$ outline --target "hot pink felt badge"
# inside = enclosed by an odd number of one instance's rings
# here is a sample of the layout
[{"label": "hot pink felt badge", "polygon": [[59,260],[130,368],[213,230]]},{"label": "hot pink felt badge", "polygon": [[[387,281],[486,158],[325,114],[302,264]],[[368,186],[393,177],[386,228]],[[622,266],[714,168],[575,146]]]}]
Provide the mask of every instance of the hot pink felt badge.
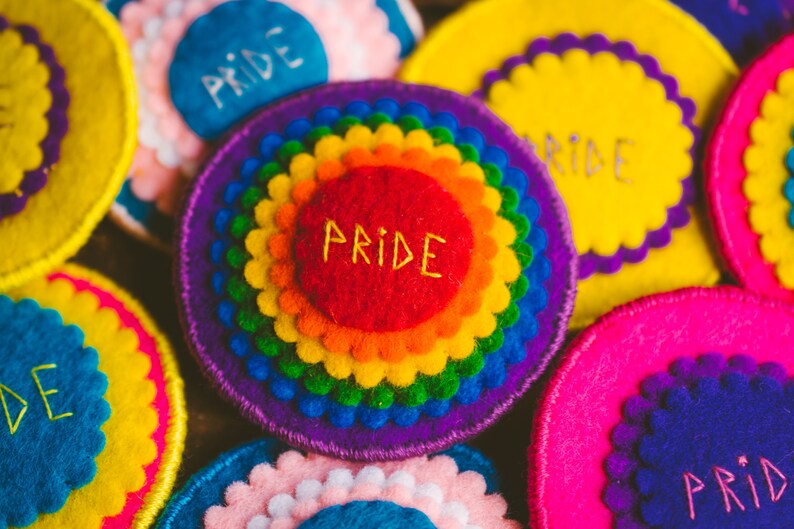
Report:
[{"label": "hot pink felt badge", "polygon": [[712,136],[707,152],[706,183],[710,212],[721,251],[729,268],[742,285],[754,291],[794,301],[794,215],[792,211],[794,196],[794,182],[791,178],[794,165],[792,131],[794,127],[794,35],[789,35],[772,46],[746,70],[729,99]]},{"label": "hot pink felt badge", "polygon": [[782,527],[779,520],[791,520],[794,512],[794,421],[794,397],[792,341],[794,337],[794,308],[784,302],[767,299],[732,287],[687,289],[645,298],[613,310],[581,334],[568,350],[542,401],[529,454],[530,465],[529,496],[532,527],[543,529],[591,528],[713,528]]}]

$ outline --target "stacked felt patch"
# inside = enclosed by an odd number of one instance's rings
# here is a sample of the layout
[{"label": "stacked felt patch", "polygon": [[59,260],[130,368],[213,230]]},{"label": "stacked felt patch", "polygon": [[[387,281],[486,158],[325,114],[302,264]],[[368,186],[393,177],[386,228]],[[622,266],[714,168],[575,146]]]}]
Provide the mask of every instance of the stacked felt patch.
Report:
[{"label": "stacked felt patch", "polygon": [[[691,285],[714,284],[720,273],[694,208],[696,198],[694,178],[701,126],[706,122],[737,70],[721,44],[691,17],[670,3],[650,0],[609,1],[595,4],[573,0],[482,0],[468,6],[439,26],[408,62],[400,75],[407,81],[437,84],[477,96],[514,128],[544,162],[568,207],[580,264],[579,296],[571,325],[581,327],[614,306],[649,293]],[[508,33],[482,30],[486,28],[513,28]]]},{"label": "stacked felt patch", "polygon": [[7,477],[0,500],[0,527],[62,528],[149,528],[170,493],[180,462],[184,441],[186,417],[181,382],[169,345],[135,301],[107,280],[91,272],[71,266],[0,297],[0,325],[4,338],[0,351],[5,361],[0,370],[0,401],[3,413],[0,431],[0,466]]},{"label": "stacked felt patch", "polygon": [[307,0],[260,1],[256,0],[136,0],[111,3],[110,8],[117,12],[133,54],[140,98],[138,139],[140,144],[129,176],[113,209],[114,216],[134,233],[158,245],[168,245],[171,239],[172,217],[186,183],[205,156],[207,145],[256,109],[296,91],[330,81],[390,77],[399,65],[401,55],[410,51],[422,30],[411,2],[392,0],[326,3]]},{"label": "stacked felt patch", "polygon": [[[130,162],[134,145],[134,91],[132,87],[132,71],[122,37],[112,18],[97,3],[87,0],[67,0],[54,7],[47,0],[17,1],[0,1],[0,109],[0,147],[4,154],[0,163],[0,238],[5,246],[0,259],[0,290],[6,290],[49,271],[76,252],[110,206]],[[86,59],[84,52],[88,41],[96,52]],[[95,89],[97,77],[103,78],[102,90]]]},{"label": "stacked felt patch", "polygon": [[730,99],[716,128],[708,150],[707,177],[707,191],[710,209],[721,250],[730,269],[743,286],[765,294],[790,300],[794,300],[794,255],[791,250],[794,239],[794,215],[791,210],[794,199],[794,110],[794,63],[791,59],[794,37],[788,36],[767,50],[746,72]]},{"label": "stacked felt patch", "polygon": [[544,367],[564,332],[572,298],[573,260],[566,220],[552,186],[539,163],[505,125],[479,105],[442,90],[383,82],[340,85],[319,89],[270,108],[240,130],[210,162],[193,189],[182,219],[179,253],[182,310],[191,347],[212,379],[249,416],[277,435],[313,451],[360,459],[392,459],[439,449],[481,430],[507,409]]},{"label": "stacked felt patch", "polygon": [[740,65],[744,65],[757,55],[791,28],[790,17],[793,4],[788,0],[671,0],[677,5],[691,14],[715,36]]},{"label": "stacked felt patch", "polygon": [[533,526],[545,529],[575,527],[586,523],[593,528],[748,528],[785,526],[780,520],[790,520],[794,504],[788,485],[794,470],[792,454],[794,424],[790,412],[794,395],[790,341],[794,328],[794,312],[790,306],[732,288],[684,290],[653,296],[616,309],[587,330],[573,343],[545,395],[530,451],[530,504]]},{"label": "stacked felt patch", "polygon": [[487,475],[493,475],[493,467],[479,452],[461,445],[446,453],[399,462],[378,464],[350,463],[314,455],[307,456],[285,448],[271,441],[263,440],[244,446],[222,455],[208,467],[194,476],[170,502],[159,522],[158,529],[175,529],[184,526],[231,529],[269,529],[341,527],[362,528],[367,527],[394,528],[411,526],[424,529],[515,528],[518,524],[506,519],[506,503],[492,488]]}]

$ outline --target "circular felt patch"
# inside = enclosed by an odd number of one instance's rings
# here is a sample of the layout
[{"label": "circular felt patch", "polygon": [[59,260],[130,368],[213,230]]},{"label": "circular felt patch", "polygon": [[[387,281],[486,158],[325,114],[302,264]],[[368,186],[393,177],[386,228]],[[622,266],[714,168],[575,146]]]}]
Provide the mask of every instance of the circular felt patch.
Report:
[{"label": "circular felt patch", "polygon": [[[613,0],[590,4],[572,0],[481,0],[465,7],[438,27],[404,66],[400,77],[406,81],[435,84],[479,97],[522,136],[547,166],[568,207],[580,263],[580,284],[572,325],[581,328],[612,307],[642,295],[692,285],[713,284],[719,279],[719,269],[704,233],[703,223],[693,208],[696,198],[692,177],[700,132],[736,74],[736,66],[716,39],[686,13],[668,2],[656,0]],[[487,31],[510,26],[511,31]]]},{"label": "circular felt patch", "polygon": [[117,7],[123,30],[132,50],[140,98],[138,147],[131,172],[113,208],[114,217],[132,232],[157,245],[168,247],[173,229],[172,216],[186,184],[206,155],[208,141],[213,140],[258,108],[297,91],[331,81],[390,77],[399,65],[402,39],[389,28],[405,33],[407,11],[387,2],[388,12],[373,0],[340,4],[304,0],[262,1],[254,0],[170,0],[136,0]]},{"label": "circular felt patch", "polygon": [[[11,469],[6,474],[20,475],[34,481],[39,472],[58,485],[59,465],[70,473],[64,482],[69,486],[25,485],[24,479],[14,478],[4,490],[17,511],[16,517],[4,511],[5,523],[39,529],[69,527],[143,529],[150,526],[170,493],[181,459],[184,442],[186,415],[181,381],[169,345],[139,305],[130,296],[98,274],[70,265],[64,269],[9,293],[11,300],[0,301],[4,309],[16,307],[41,315],[42,321],[35,324],[18,315],[13,319],[3,318],[7,325],[24,326],[6,346],[24,352],[24,359],[7,367],[0,382],[4,415],[13,443],[27,441],[27,457],[2,458],[6,465],[32,467]],[[39,509],[27,509],[25,501],[39,505]],[[91,451],[80,453],[81,446],[89,446]],[[13,449],[14,444],[3,443],[4,449]]]},{"label": "circular felt patch", "polygon": [[[0,236],[4,250],[0,259],[0,291],[5,291],[51,270],[76,252],[108,209],[130,163],[134,147],[135,101],[129,57],[116,24],[100,5],[90,0],[66,0],[55,5],[45,0],[22,1],[2,0],[0,6],[0,61],[2,65],[0,100],[0,146],[5,154],[0,165]],[[86,56],[87,41],[94,52]]]},{"label": "circular felt patch", "polygon": [[749,67],[730,99],[710,142],[706,167],[706,183],[710,212],[713,219],[720,248],[731,271],[743,286],[765,294],[790,300],[794,299],[794,260],[790,249],[794,239],[794,229],[791,222],[791,177],[794,119],[791,105],[794,100],[794,62],[790,59],[794,46],[794,37],[788,36],[769,49]]},{"label": "circular felt patch", "polygon": [[691,14],[716,37],[739,64],[746,64],[769,45],[791,28],[789,0],[673,0],[674,3]]},{"label": "circular felt patch", "polygon": [[571,346],[548,388],[541,408],[530,454],[530,507],[533,526],[545,529],[587,525],[605,529],[613,527],[726,528],[772,527],[793,514],[794,502],[786,493],[788,480],[794,470],[791,408],[793,363],[788,349],[794,326],[794,310],[788,305],[725,286],[711,289],[688,289],[649,297],[616,309],[583,332]]},{"label": "circular felt patch", "polygon": [[312,529],[337,526],[398,528],[410,525],[420,528],[518,528],[516,523],[505,519],[506,504],[500,496],[487,489],[484,477],[475,470],[466,468],[468,459],[484,457],[478,452],[462,445],[455,448],[458,457],[442,454],[399,462],[375,464],[349,463],[315,455],[306,456],[294,451],[288,451],[270,440],[261,440],[239,448],[222,455],[208,467],[192,477],[186,486],[171,500],[158,524],[158,529],[171,529],[188,526],[215,528],[244,527],[258,529],[271,527]]},{"label": "circular felt patch", "polygon": [[360,459],[391,459],[438,450],[489,425],[537,378],[563,336],[573,294],[574,254],[559,200],[540,162],[504,124],[477,103],[442,90],[390,82],[341,84],[294,97],[263,112],[231,138],[196,181],[182,218],[178,261],[182,309],[190,345],[212,380],[254,420],[282,438],[313,451]]}]

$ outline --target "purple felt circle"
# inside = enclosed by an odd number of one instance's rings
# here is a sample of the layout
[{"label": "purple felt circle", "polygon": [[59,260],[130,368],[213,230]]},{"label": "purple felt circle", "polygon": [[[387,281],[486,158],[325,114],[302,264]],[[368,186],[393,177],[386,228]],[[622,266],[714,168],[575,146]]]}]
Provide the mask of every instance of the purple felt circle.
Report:
[{"label": "purple felt circle", "polygon": [[[563,341],[573,306],[577,275],[576,254],[565,207],[542,163],[513,131],[481,103],[471,98],[437,88],[390,81],[368,81],[331,84],[297,94],[265,109],[231,134],[193,182],[182,212],[177,232],[175,271],[181,320],[191,349],[205,373],[224,396],[236,404],[245,416],[281,439],[302,449],[347,459],[362,460],[396,460],[438,451],[474,436],[502,416],[540,375]],[[416,102],[426,106],[434,113],[448,112],[455,116],[461,127],[473,126],[482,133],[487,144],[497,146],[508,155],[510,165],[520,168],[528,175],[530,195],[542,206],[536,224],[546,232],[548,240],[544,254],[551,264],[551,275],[544,285],[549,295],[546,307],[537,313],[538,335],[526,344],[527,357],[508,370],[506,380],[500,387],[485,391],[475,403],[466,405],[454,403],[447,414],[438,418],[423,416],[412,426],[404,427],[388,424],[376,430],[360,425],[340,429],[327,422],[302,416],[289,402],[278,401],[261,383],[247,375],[245,363],[230,350],[225,336],[227,331],[217,319],[215,310],[217,299],[209,281],[214,267],[208,255],[209,247],[216,236],[212,220],[215,212],[224,206],[223,190],[246,158],[256,155],[260,139],[267,133],[281,131],[296,118],[309,116],[324,106],[336,106],[358,100],[373,102],[382,98],[391,98],[401,104]]]}]

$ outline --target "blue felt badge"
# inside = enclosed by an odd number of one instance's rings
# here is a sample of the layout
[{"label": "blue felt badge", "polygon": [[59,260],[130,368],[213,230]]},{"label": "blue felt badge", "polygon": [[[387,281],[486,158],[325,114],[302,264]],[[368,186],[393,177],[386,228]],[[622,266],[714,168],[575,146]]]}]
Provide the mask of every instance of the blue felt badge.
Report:
[{"label": "blue felt badge", "polygon": [[328,529],[342,527],[349,529],[399,529],[407,527],[414,529],[436,529],[436,527],[424,513],[418,510],[401,506],[388,501],[355,501],[342,505],[336,505],[323,509],[299,525],[297,529]]},{"label": "blue felt badge", "polygon": [[745,64],[791,27],[784,12],[781,0],[671,0],[677,5],[691,14],[717,38],[740,65]]},{"label": "blue felt badge", "polygon": [[404,58],[412,52],[416,45],[417,35],[415,35],[408,22],[406,13],[404,12],[405,6],[401,5],[400,0],[376,0],[376,4],[381,10],[385,12],[388,18],[388,23],[389,31],[397,37],[400,43],[401,49],[400,57]]},{"label": "blue felt badge", "polygon": [[100,427],[110,417],[110,407],[103,397],[107,388],[107,377],[98,370],[98,355],[95,350],[83,347],[83,334],[76,326],[65,326],[58,312],[41,308],[33,300],[24,300],[17,303],[0,294],[0,357],[3,361],[0,365],[0,474],[3,478],[0,500],[0,528],[31,525],[42,513],[52,513],[61,509],[72,491],[91,482],[96,472],[95,458],[105,446],[105,437]]},{"label": "blue felt badge", "polygon": [[321,39],[310,23],[299,14],[279,3],[259,0],[233,0],[220,5],[210,12],[194,21],[177,47],[169,72],[170,91],[174,105],[195,133],[205,139],[215,138],[258,108],[293,92],[323,83],[328,80],[328,60]]}]

